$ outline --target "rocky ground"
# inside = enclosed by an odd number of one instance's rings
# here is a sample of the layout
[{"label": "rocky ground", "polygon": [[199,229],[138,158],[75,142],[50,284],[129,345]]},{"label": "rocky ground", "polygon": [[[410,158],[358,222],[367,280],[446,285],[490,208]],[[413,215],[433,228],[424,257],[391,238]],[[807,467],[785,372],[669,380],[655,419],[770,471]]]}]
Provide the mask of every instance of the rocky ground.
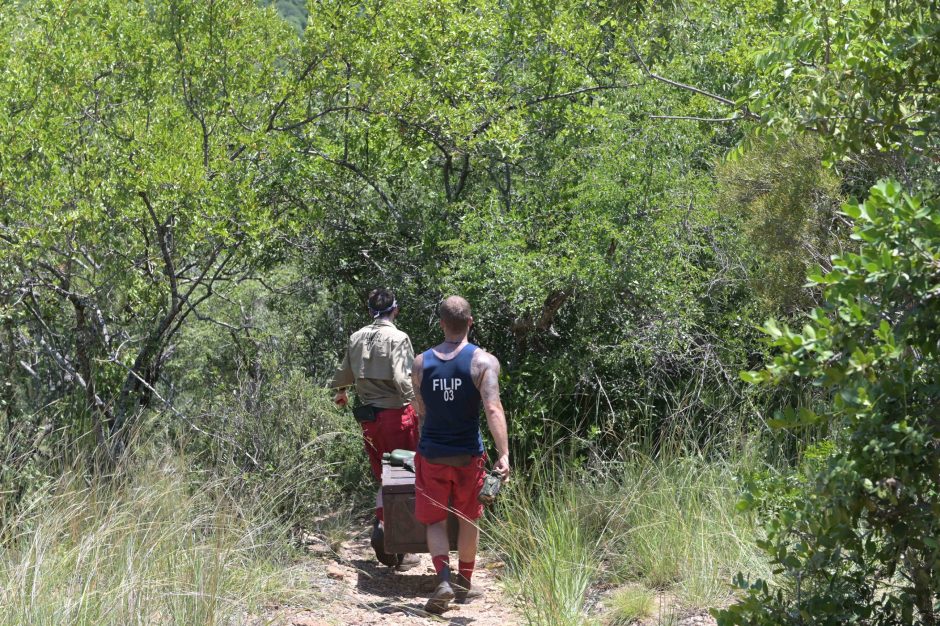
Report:
[{"label": "rocky ground", "polygon": [[310,567],[311,583],[323,599],[316,607],[274,606],[258,619],[259,624],[285,624],[293,626],[337,626],[378,624],[397,626],[441,625],[445,624],[483,626],[519,625],[523,623],[517,615],[511,602],[498,583],[503,564],[480,555],[472,582],[485,590],[485,595],[467,604],[451,603],[451,608],[440,617],[426,613],[423,608],[437,583],[429,554],[420,555],[422,564],[406,572],[393,570],[377,562],[369,544],[368,530],[364,526],[362,532],[333,547],[314,535],[308,535],[305,540],[313,558]]},{"label": "rocky ground", "polygon": [[[256,626],[280,625],[299,626],[352,626],[376,624],[395,626],[439,626],[445,624],[465,626],[509,626],[526,624],[519,609],[505,592],[500,582],[504,564],[484,553],[479,556],[473,582],[485,591],[485,595],[467,604],[451,603],[451,608],[441,616],[427,614],[422,608],[437,584],[429,554],[420,555],[422,564],[404,573],[377,563],[369,543],[369,530],[364,523],[361,530],[349,531],[343,540],[331,545],[328,540],[315,534],[306,534],[303,539],[310,556],[305,568],[309,573],[309,581],[318,599],[314,606],[283,606],[271,607],[251,622]],[[667,593],[656,598],[656,607],[649,617],[633,622],[630,626],[715,626],[716,622],[705,610],[681,609]],[[605,596],[614,590],[595,590],[589,617],[584,623],[602,625],[612,621],[606,615]]]}]

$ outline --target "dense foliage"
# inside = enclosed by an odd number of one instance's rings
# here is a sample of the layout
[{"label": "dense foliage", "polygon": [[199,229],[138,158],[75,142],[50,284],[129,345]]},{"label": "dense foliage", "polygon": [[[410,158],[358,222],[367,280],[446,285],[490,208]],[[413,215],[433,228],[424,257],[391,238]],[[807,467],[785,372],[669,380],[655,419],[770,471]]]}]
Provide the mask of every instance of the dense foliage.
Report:
[{"label": "dense foliage", "polygon": [[[911,184],[925,190],[925,195],[910,195],[894,180],[877,184],[866,201],[844,205],[843,214],[853,221],[857,251],[841,253],[809,276],[812,284],[823,289],[824,306],[811,311],[801,333],[770,320],[764,327],[778,352],[764,370],[744,374],[747,380],[814,388],[817,403],[783,409],[772,426],[789,430],[823,427],[833,433],[828,457],[766,525],[768,537],[763,543],[777,574],[775,581],[737,579],[746,596],[719,616],[721,624],[936,624],[940,600],[940,546],[936,541],[940,508],[940,396],[938,362],[938,296],[940,292],[940,209],[936,197],[936,164],[918,156],[936,150],[938,53],[940,46],[940,17],[935,3],[859,2],[798,4],[768,50],[760,56],[766,81],[752,96],[765,124],[775,134],[798,127],[819,133],[831,157],[855,163],[879,152],[890,151],[906,166],[896,169]],[[770,492],[788,489],[784,478]]]},{"label": "dense foliage", "polygon": [[767,126],[781,134],[808,129],[828,138],[833,157],[875,149],[929,154],[937,149],[936,129],[940,120],[940,97],[935,86],[940,82],[940,61],[936,53],[940,40],[940,10],[936,3],[916,0],[858,1],[825,0],[792,2],[784,20],[776,25],[767,47],[756,58],[762,71],[750,100],[755,110],[760,112]]},{"label": "dense foliage", "polygon": [[[291,239],[303,254],[304,274],[321,278],[304,285],[309,300],[318,302],[325,288],[334,307],[323,308],[307,350],[318,377],[325,378],[346,332],[361,320],[361,297],[377,280],[396,287],[404,306],[400,321],[419,347],[435,341],[434,307],[451,290],[467,294],[476,309],[477,340],[504,360],[513,437],[526,454],[543,446],[543,422],[556,420],[566,430],[615,442],[641,422],[655,431],[671,427],[664,415],[682,410],[689,424],[728,424],[739,401],[733,392],[715,394],[702,403],[701,389],[713,381],[730,381],[747,354],[740,336],[749,332],[745,269],[734,260],[746,254],[733,223],[712,208],[710,167],[734,139],[735,130],[683,120],[652,120],[653,113],[702,113],[703,103],[647,74],[651,68],[690,80],[688,59],[720,42],[717,33],[705,31],[706,41],[664,35],[662,22],[680,17],[670,9],[649,22],[636,21],[636,7],[563,3],[549,10],[539,4],[517,3],[510,11],[499,3],[398,3],[357,8],[316,5],[305,33],[304,59],[295,69],[301,84],[275,120],[306,158],[293,172],[304,205],[324,211]],[[331,44],[336,24],[347,24],[348,37]],[[633,40],[651,42],[638,49]]]},{"label": "dense foliage", "polygon": [[[363,296],[376,285],[392,287],[403,305],[399,323],[420,350],[440,339],[434,311],[443,296],[459,292],[473,303],[476,341],[502,360],[503,394],[518,463],[560,455],[580,466],[642,450],[654,458],[672,445],[706,460],[771,450],[764,476],[783,470],[790,493],[776,498],[766,544],[779,576],[749,586],[740,605],[723,615],[729,623],[931,622],[937,599],[937,249],[937,94],[940,27],[937,4],[912,0],[600,2],[512,0],[216,1],[0,0],[0,486],[6,512],[20,507],[58,458],[114,471],[133,441],[171,441],[190,450],[197,465],[231,472],[245,489],[288,475],[295,484],[273,510],[287,515],[303,497],[329,499],[357,484],[354,428],[338,428],[324,389],[348,332],[364,322]],[[334,473],[301,494],[293,475],[315,458]],[[749,378],[773,385],[750,386],[733,373],[758,369],[770,352],[775,360]],[[758,327],[770,315],[785,319],[766,325],[774,344],[762,344]],[[804,443],[816,443],[807,464]]]},{"label": "dense foliage", "polygon": [[285,211],[277,199],[277,146],[264,131],[272,90],[278,89],[277,57],[287,51],[288,31],[276,17],[262,15],[249,3],[173,3],[158,7],[103,1],[40,4],[18,16],[5,17],[17,34],[3,50],[0,170],[4,179],[0,188],[3,279],[0,288],[9,376],[19,381],[6,403],[8,423],[19,429],[27,411],[53,399],[68,402],[71,419],[90,426],[101,452],[119,450],[141,406],[149,404],[182,325],[203,315],[206,300],[249,274],[264,261],[263,243]]},{"label": "dense foliage", "polygon": [[752,584],[746,600],[723,616],[726,624],[838,623],[905,624],[934,624],[940,591],[940,455],[940,325],[940,205],[903,192],[895,182],[877,185],[864,203],[845,205],[844,212],[856,222],[853,237],[861,241],[860,251],[835,257],[830,272],[813,275],[812,282],[825,286],[826,307],[815,309],[800,333],[770,322],[764,327],[781,353],[763,370],[746,374],[752,381],[804,380],[827,391],[833,400],[817,412],[807,408],[782,413],[778,426],[793,428],[827,422],[834,427],[837,446],[806,497],[795,501],[769,524],[765,545],[792,594],[768,587],[764,580]]}]

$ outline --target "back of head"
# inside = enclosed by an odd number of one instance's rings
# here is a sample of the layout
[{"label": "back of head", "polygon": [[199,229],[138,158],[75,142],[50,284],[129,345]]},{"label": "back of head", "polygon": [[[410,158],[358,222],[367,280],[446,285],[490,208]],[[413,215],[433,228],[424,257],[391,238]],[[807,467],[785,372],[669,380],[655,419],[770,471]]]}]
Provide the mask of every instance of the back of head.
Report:
[{"label": "back of head", "polygon": [[368,300],[368,307],[373,318],[375,318],[392,312],[393,309],[397,308],[397,303],[395,295],[392,291],[385,288],[376,288],[369,293]]},{"label": "back of head", "polygon": [[450,332],[460,334],[464,333],[468,330],[471,317],[471,311],[469,303],[463,298],[459,296],[450,296],[443,301],[439,307],[439,315],[446,329]]}]

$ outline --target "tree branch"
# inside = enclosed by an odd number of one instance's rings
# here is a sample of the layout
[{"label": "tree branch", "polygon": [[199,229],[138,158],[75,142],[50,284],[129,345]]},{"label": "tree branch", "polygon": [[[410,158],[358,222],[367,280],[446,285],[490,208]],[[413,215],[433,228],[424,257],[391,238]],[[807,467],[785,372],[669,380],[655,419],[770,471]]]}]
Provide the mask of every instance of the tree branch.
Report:
[{"label": "tree branch", "polygon": [[164,224],[160,223],[149,197],[146,192],[141,191],[138,195],[141,197],[150,215],[159,239],[158,244],[165,266],[165,272],[170,283],[172,303],[171,310],[175,311],[179,305],[179,298],[178,279],[173,261],[168,247],[167,234]]},{"label": "tree branch", "polygon": [[586,87],[560,93],[544,95],[525,102],[520,105],[510,105],[504,110],[486,120],[477,126],[471,133],[471,137],[475,137],[484,132],[497,120],[504,115],[522,107],[528,108],[544,102],[559,99],[569,98],[574,96],[583,94],[616,89],[624,89],[638,86],[635,82],[628,84],[621,84],[599,85],[591,87]]},{"label": "tree branch", "polygon": [[265,128],[265,133],[275,129],[274,122],[277,116],[290,98],[295,92],[298,85],[307,78],[310,74],[322,60],[322,56],[311,60],[306,66],[303,71],[297,79],[292,87],[274,107],[269,117],[268,122]]},{"label": "tree branch", "polygon": [[[639,64],[646,75],[656,80],[677,88],[693,92],[715,100],[733,108],[738,109],[738,105],[733,101],[725,97],[712,93],[700,88],[673,80],[653,73],[643,60],[636,47],[631,37],[628,42]],[[760,120],[759,116],[751,112],[745,107],[741,108],[744,118],[754,120]]]},{"label": "tree branch", "polygon": [[346,169],[354,173],[373,189],[379,196],[388,209],[398,218],[400,218],[400,213],[395,205],[381,187],[363,172],[358,166],[351,162],[344,160],[332,158],[321,152],[313,148],[306,148],[302,153],[319,157],[328,162]]},{"label": "tree branch", "polygon": [[717,123],[730,122],[742,119],[736,115],[730,117],[720,118],[713,118],[693,116],[656,115],[650,115],[649,118],[652,119],[677,120],[686,120],[706,122]]}]

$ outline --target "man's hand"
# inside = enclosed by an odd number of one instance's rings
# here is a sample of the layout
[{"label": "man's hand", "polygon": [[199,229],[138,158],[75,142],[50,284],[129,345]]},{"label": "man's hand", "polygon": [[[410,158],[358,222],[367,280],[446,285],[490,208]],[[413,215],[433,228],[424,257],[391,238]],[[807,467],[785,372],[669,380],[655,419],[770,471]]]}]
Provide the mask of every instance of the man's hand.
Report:
[{"label": "man's hand", "polygon": [[340,390],[333,396],[333,401],[337,406],[341,407],[345,407],[348,403],[348,396],[346,390]]},{"label": "man's hand", "polygon": [[509,454],[505,454],[500,456],[493,468],[495,472],[499,473],[503,483],[507,482],[511,470],[509,460]]}]

